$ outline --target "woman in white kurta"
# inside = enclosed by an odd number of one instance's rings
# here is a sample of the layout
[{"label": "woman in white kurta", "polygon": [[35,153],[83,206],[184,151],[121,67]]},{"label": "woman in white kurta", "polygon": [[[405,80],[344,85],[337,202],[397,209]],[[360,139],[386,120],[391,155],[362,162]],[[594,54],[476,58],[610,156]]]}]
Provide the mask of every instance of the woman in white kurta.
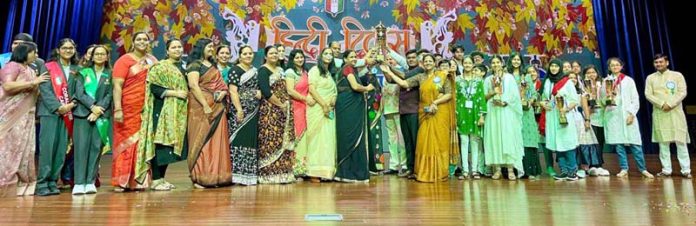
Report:
[{"label": "woman in white kurta", "polygon": [[[576,173],[577,169],[576,148],[579,146],[576,125],[576,114],[572,111],[579,104],[579,97],[576,90],[574,81],[570,80],[561,70],[561,62],[557,60],[553,60],[549,63],[548,78],[543,86],[541,106],[546,109],[546,118],[545,141],[546,148],[556,152],[562,174],[553,177],[558,180],[577,180]],[[566,119],[565,123],[561,124],[561,116],[564,115]],[[559,102],[559,97],[562,97],[563,102]]]},{"label": "woman in white kurta", "polygon": [[681,73],[674,71],[668,70],[669,63],[666,55],[658,54],[654,59],[654,65],[657,71],[647,77],[645,91],[645,97],[653,104],[652,119],[653,124],[652,131],[652,142],[659,143],[660,160],[662,165],[662,171],[656,175],[661,176],[669,176],[672,172],[669,143],[675,143],[677,148],[677,155],[681,168],[682,175],[687,178],[691,178],[690,161],[687,146],[690,140],[685,114],[682,106],[682,102],[685,98],[687,93],[687,86],[684,77]]},{"label": "woman in white kurta", "polygon": [[[486,93],[487,105],[487,112],[485,116],[484,134],[485,160],[485,164],[494,168],[494,172],[493,179],[500,179],[501,175],[501,167],[507,167],[508,179],[512,180],[516,179],[512,168],[518,169],[518,176],[524,175],[522,160],[524,153],[521,122],[523,113],[522,109],[519,89],[515,80],[514,76],[508,73],[504,73],[503,62],[501,56],[494,56],[491,61],[491,66],[494,74],[486,78],[484,82],[484,92]],[[493,83],[494,79],[501,81],[500,88],[496,89]]]},{"label": "woman in white kurta", "polygon": [[[611,73],[604,81],[605,87],[611,85],[612,92],[608,93],[606,88],[601,91],[602,99],[601,103],[604,107],[604,126],[606,143],[616,148],[621,170],[617,175],[619,177],[628,177],[628,163],[625,149],[628,147],[632,153],[641,174],[648,179],[654,176],[647,171],[643,154],[641,136],[637,118],[636,118],[640,105],[640,101],[634,80],[628,76],[622,73],[623,64],[619,58],[610,58],[608,61],[609,70]],[[608,103],[609,98],[613,99],[612,103]],[[611,84],[606,82],[611,79]]]}]

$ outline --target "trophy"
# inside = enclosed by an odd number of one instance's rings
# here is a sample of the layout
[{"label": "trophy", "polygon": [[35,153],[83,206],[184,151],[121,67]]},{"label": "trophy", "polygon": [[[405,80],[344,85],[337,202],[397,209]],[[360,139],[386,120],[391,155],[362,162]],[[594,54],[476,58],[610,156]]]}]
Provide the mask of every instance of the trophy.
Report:
[{"label": "trophy", "polygon": [[493,87],[495,92],[494,101],[499,101],[501,100],[501,96],[500,95],[502,92],[502,78],[498,76],[494,75],[493,75],[491,79]]},{"label": "trophy", "polygon": [[520,90],[521,104],[524,111],[530,110],[529,109],[529,102],[527,98],[527,96],[528,84],[524,78],[521,78],[520,86]]},{"label": "trophy", "polygon": [[593,108],[597,106],[596,101],[596,87],[594,82],[590,79],[584,79],[583,82],[585,89],[585,91],[588,95],[588,104],[590,108]]},{"label": "trophy", "polygon": [[561,96],[559,95],[555,97],[556,101],[556,105],[558,110],[559,110],[559,121],[561,125],[567,125],[568,123],[565,113],[560,110],[563,109],[565,104],[564,102],[564,98]]},{"label": "trophy", "polygon": [[386,32],[387,28],[380,22],[375,28],[375,31],[378,48],[378,52],[376,58],[376,62],[380,63],[384,62],[385,58],[385,54],[384,53],[386,45]]},{"label": "trophy", "polygon": [[606,103],[605,101],[606,106],[615,106],[616,104],[614,98],[614,87],[615,81],[613,78],[609,78],[603,81],[605,81],[604,87],[605,85],[605,91],[607,96]]}]

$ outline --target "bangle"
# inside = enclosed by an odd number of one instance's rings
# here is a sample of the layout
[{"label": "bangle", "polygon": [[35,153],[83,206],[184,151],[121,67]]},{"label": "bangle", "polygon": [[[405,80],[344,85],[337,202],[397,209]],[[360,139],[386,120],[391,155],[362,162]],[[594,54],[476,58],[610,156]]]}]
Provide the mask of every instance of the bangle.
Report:
[{"label": "bangle", "polygon": [[121,109],[114,109],[114,112],[120,112],[123,110]]}]

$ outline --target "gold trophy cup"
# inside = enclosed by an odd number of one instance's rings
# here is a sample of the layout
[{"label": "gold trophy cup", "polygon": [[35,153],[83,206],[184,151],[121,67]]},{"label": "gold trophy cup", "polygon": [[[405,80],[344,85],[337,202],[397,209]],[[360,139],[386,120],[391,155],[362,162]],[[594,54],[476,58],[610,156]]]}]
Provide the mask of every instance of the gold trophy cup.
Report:
[{"label": "gold trophy cup", "polygon": [[564,98],[561,96],[559,95],[555,97],[556,101],[556,105],[559,111],[559,121],[561,125],[567,125],[568,123],[566,116],[567,115],[560,110],[565,107]]},{"label": "gold trophy cup", "polygon": [[596,102],[596,87],[594,82],[590,79],[584,79],[583,82],[585,89],[585,91],[588,95],[588,103],[589,107],[593,108],[597,105]]},{"label": "gold trophy cup", "polygon": [[616,104],[614,98],[614,88],[615,80],[613,79],[608,79],[606,80],[605,81],[605,89],[607,97],[606,102],[605,101],[606,106],[615,106]]},{"label": "gold trophy cup", "polygon": [[523,79],[525,78],[521,78],[520,87],[521,104],[523,108],[524,112],[525,111],[529,110],[529,102],[527,98],[528,83]]},{"label": "gold trophy cup", "polygon": [[502,92],[502,78],[495,75],[493,75],[492,80],[492,84],[495,92],[494,101],[499,101],[501,100],[501,96],[500,95]]}]

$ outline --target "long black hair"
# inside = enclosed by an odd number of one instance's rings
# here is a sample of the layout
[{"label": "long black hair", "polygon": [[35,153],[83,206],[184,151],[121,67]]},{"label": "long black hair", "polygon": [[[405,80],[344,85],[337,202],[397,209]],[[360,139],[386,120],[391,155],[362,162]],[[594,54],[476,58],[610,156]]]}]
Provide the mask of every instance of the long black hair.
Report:
[{"label": "long black hair", "polygon": [[297,54],[301,54],[304,58],[304,59],[301,66],[301,70],[306,70],[306,57],[302,49],[295,49],[291,51],[288,58],[288,62],[285,69],[292,69],[296,74],[300,75],[302,71],[297,71],[297,69],[295,65],[294,58],[295,58]]},{"label": "long black hair", "polygon": [[526,67],[524,63],[524,61],[521,54],[517,52],[512,52],[509,56],[507,63],[507,72],[511,74],[513,74],[515,69],[513,65],[512,66],[512,61],[515,57],[519,57],[520,59],[520,64],[519,71],[520,75],[522,75],[526,73],[523,71]]},{"label": "long black hair", "polygon": [[[188,57],[188,62],[186,63],[190,65],[195,62],[202,61],[204,56],[205,56],[205,49],[208,44],[212,43],[212,40],[207,38],[202,38],[198,40],[197,40],[191,52]],[[210,56],[207,60],[214,63],[213,56]]]},{"label": "long black hair", "polygon": [[54,50],[52,52],[50,59],[52,61],[59,61],[60,59],[60,54],[59,52],[61,47],[66,44],[72,44],[75,49],[74,51],[74,55],[70,58],[70,61],[71,65],[78,65],[79,63],[79,59],[77,51],[77,46],[73,40],[69,38],[65,38],[60,40],[59,40],[58,44]]},{"label": "long black hair", "polygon": [[318,68],[321,76],[325,76],[328,72],[332,77],[335,72],[336,74],[336,69],[335,60],[333,57],[333,52],[332,55],[332,59],[331,61],[327,66],[325,70],[324,67],[325,63],[323,61],[323,55],[325,51],[329,50],[333,51],[330,47],[322,50],[321,50],[317,65]]}]

